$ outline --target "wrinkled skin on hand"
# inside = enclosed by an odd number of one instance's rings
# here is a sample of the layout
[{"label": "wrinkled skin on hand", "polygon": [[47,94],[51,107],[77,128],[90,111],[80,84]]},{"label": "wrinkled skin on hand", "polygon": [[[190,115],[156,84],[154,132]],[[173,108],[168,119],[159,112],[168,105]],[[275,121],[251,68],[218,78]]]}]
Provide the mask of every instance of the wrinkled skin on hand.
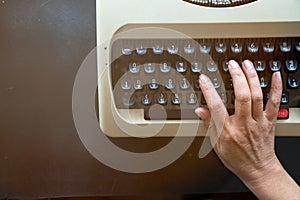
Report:
[{"label": "wrinkled skin on hand", "polygon": [[274,138],[276,121],[282,94],[282,83],[281,76],[279,72],[274,73],[272,77],[272,86],[269,100],[264,111],[263,102],[263,95],[258,76],[252,62],[247,60],[242,63],[242,69],[236,61],[229,61],[229,71],[233,81],[235,97],[235,111],[234,115],[230,116],[208,77],[204,75],[200,75],[200,86],[208,105],[208,110],[200,108],[195,111],[200,116],[209,130],[210,141],[216,153],[225,166],[242,179],[251,181],[260,176],[266,171],[276,162],[278,162],[274,149]]}]

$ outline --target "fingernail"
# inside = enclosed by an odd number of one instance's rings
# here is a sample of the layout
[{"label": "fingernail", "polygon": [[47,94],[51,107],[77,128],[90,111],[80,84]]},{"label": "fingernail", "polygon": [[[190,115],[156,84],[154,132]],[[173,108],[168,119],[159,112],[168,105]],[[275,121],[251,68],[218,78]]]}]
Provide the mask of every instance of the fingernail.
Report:
[{"label": "fingernail", "polygon": [[278,72],[274,72],[276,73],[274,74],[276,79],[279,80],[281,80],[281,76],[280,71],[276,71]]},{"label": "fingernail", "polygon": [[206,84],[209,80],[207,76],[203,74],[201,74],[199,78],[201,82],[201,83]]},{"label": "fingernail", "polygon": [[197,108],[195,109],[195,113],[201,120],[203,118],[202,113],[203,113],[201,108]]},{"label": "fingernail", "polygon": [[246,70],[250,71],[253,70],[253,66],[249,60],[245,60],[243,63]]},{"label": "fingernail", "polygon": [[200,108],[196,108],[195,111],[196,114],[199,115],[200,115],[201,109]]},{"label": "fingernail", "polygon": [[234,68],[238,68],[239,67],[238,63],[233,60],[230,60],[229,63],[229,67]]}]

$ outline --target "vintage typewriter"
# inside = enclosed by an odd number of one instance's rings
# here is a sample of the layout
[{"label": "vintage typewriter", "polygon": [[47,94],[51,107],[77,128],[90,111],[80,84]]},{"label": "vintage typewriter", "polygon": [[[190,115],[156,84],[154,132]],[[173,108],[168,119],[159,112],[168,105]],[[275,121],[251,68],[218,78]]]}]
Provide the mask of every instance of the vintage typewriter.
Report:
[{"label": "vintage typewriter", "polygon": [[[256,1],[246,0],[154,0],[150,1],[136,0],[123,1],[97,0],[97,34],[98,48],[99,107],[100,125],[104,133],[111,137],[128,137],[133,135],[137,137],[144,137],[143,130],[153,131],[153,136],[174,136],[181,123],[190,126],[197,124],[199,136],[204,136],[205,132],[201,121],[194,113],[194,109],[200,106],[205,107],[206,103],[198,84],[198,78],[201,73],[207,74],[211,79],[214,85],[230,114],[234,113],[234,98],[233,87],[228,69],[228,61],[232,59],[240,62],[246,59],[253,61],[259,76],[265,104],[267,102],[270,89],[272,72],[280,71],[283,79],[283,90],[276,132],[276,136],[300,136],[300,11],[300,0],[260,0]],[[189,136],[188,128],[184,132],[183,136]]]}]

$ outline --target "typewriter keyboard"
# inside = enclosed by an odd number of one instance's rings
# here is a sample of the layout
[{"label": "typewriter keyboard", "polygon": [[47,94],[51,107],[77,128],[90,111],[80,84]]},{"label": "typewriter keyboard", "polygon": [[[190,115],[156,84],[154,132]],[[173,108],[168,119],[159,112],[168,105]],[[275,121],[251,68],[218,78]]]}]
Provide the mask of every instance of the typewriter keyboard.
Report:
[{"label": "typewriter keyboard", "polygon": [[[292,37],[288,38],[248,38],[196,39],[192,40],[184,39],[119,39],[113,42],[111,49],[111,56],[112,58],[110,72],[115,104],[118,109],[142,109],[144,112],[144,120],[158,120],[164,118],[169,120],[192,119],[198,118],[194,113],[194,109],[199,106],[206,107],[206,102],[199,87],[198,80],[200,74],[204,73],[210,77],[223,102],[226,106],[230,114],[234,114],[234,106],[235,100],[231,78],[228,69],[228,61],[232,59],[241,62],[246,59],[252,60],[259,76],[260,83],[264,96],[264,103],[267,103],[270,89],[272,72],[281,71],[283,83],[283,89],[281,101],[281,108],[278,114],[278,119],[289,119],[289,108],[300,108],[300,92],[299,88],[300,80],[300,37]],[[164,108],[166,116],[164,116],[152,109],[154,105]]]}]

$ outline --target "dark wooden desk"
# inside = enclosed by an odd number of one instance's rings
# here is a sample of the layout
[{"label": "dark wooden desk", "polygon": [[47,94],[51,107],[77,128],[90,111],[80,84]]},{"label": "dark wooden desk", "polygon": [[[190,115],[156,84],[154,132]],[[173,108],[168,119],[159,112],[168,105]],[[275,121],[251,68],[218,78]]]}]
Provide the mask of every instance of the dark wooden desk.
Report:
[{"label": "dark wooden desk", "polygon": [[[128,174],[116,171],[105,166],[96,160],[90,155],[82,144],[76,132],[72,116],[72,89],[75,76],[80,65],[89,52],[95,47],[96,34],[95,23],[95,0],[2,0],[0,4],[0,198],[14,198],[78,196],[145,195],[153,194],[160,195],[174,195],[212,193],[247,192],[248,191],[239,180],[223,167],[217,158],[213,153],[201,160],[197,158],[201,140],[197,139],[188,151],[175,163],[159,171],[145,174]],[[278,138],[276,147],[279,156],[285,167],[298,182],[300,181],[300,138]],[[121,139],[114,142],[130,147],[146,148],[155,144],[164,143],[164,139],[136,140]],[[205,198],[214,198],[206,194]],[[194,198],[201,199],[200,195]]]}]

